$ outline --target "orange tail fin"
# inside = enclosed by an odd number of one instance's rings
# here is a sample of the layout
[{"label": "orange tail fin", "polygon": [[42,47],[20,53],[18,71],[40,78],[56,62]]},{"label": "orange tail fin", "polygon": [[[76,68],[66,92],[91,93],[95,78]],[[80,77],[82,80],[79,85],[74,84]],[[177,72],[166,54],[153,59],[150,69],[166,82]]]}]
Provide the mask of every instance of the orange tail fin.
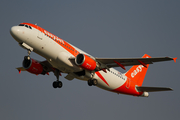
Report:
[{"label": "orange tail fin", "polygon": [[[149,66],[149,64],[145,64],[141,61],[139,59],[139,61],[141,65],[136,65],[134,66],[128,71],[127,72],[125,75],[132,81],[135,82],[136,85],[141,86],[142,86],[146,73]],[[141,58],[150,58],[152,57],[146,54]]]}]

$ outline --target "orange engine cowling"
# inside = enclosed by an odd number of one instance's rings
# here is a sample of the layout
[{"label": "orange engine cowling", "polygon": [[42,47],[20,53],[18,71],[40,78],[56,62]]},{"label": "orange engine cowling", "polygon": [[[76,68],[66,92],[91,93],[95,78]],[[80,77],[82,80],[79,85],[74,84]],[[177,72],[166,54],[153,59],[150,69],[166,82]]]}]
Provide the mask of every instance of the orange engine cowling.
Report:
[{"label": "orange engine cowling", "polygon": [[33,74],[37,74],[35,75],[40,74],[44,73],[43,72],[43,67],[40,63],[33,59],[32,58],[28,59],[27,56],[26,56],[23,61],[23,67],[29,72]]},{"label": "orange engine cowling", "polygon": [[75,59],[75,63],[85,69],[92,71],[96,68],[96,61],[91,58],[88,56],[84,54],[78,54]]}]

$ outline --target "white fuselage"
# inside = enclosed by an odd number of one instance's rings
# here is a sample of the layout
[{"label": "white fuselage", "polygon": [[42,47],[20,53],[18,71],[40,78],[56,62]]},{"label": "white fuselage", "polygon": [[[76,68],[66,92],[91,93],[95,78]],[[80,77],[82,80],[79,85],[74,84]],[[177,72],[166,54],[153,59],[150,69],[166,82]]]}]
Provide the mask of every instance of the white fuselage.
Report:
[{"label": "white fuselage", "polygon": [[[93,57],[83,51],[63,40],[43,29],[44,32],[40,31],[40,30],[33,27],[31,29],[23,26],[15,26],[11,28],[11,33],[12,35],[18,43],[24,43],[33,48],[33,51],[38,54],[45,58],[54,68],[56,68],[65,73],[72,74],[77,78],[83,80],[88,80],[88,78],[86,77],[79,77],[72,73],[80,71],[83,69],[79,66],[78,66],[69,60],[69,58],[75,58],[77,54],[82,53],[87,55],[93,58]],[[97,79],[98,83],[98,85],[97,86],[103,89],[107,90],[112,91],[120,87],[127,81],[127,77],[116,70],[112,68],[111,67],[109,72],[108,69],[106,74],[104,71],[95,72],[94,76],[93,74],[93,79]]]},{"label": "white fuselage", "polygon": [[[87,81],[88,85],[91,86],[93,85],[112,92],[120,93],[130,95],[147,97],[149,96],[148,92],[163,91],[167,91],[172,90],[171,88],[153,87],[144,87],[142,86],[149,64],[152,64],[153,62],[157,62],[173,60],[176,62],[177,58],[165,57],[157,57],[152,58],[149,55],[145,54],[140,58],[95,58],[83,51],[60,38],[56,36],[42,28],[36,25],[29,23],[22,23],[18,25],[20,26],[15,26],[11,28],[10,32],[13,38],[18,42],[20,46],[28,50],[28,56],[25,56],[23,62],[23,67],[17,68],[19,72],[23,71],[27,71],[30,73],[38,75],[38,74],[49,75],[49,72],[53,72],[57,79],[52,84],[54,88],[62,88],[62,82],[58,80],[61,73],[67,73],[66,79],[71,80],[75,78],[82,80]],[[30,58],[30,53],[33,51],[46,59],[46,61],[38,61]],[[111,67],[117,67],[118,66],[125,69],[125,66],[133,66],[124,74],[123,74],[116,70]]]}]

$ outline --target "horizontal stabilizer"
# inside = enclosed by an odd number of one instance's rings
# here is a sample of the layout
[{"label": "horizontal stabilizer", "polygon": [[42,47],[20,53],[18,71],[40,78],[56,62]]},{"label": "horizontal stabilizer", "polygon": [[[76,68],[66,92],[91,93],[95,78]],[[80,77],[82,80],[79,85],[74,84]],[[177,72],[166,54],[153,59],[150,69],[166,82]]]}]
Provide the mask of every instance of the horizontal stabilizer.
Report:
[{"label": "horizontal stabilizer", "polygon": [[144,91],[148,92],[152,92],[165,91],[170,91],[174,90],[170,88],[156,87],[136,87],[139,92],[144,92]]}]

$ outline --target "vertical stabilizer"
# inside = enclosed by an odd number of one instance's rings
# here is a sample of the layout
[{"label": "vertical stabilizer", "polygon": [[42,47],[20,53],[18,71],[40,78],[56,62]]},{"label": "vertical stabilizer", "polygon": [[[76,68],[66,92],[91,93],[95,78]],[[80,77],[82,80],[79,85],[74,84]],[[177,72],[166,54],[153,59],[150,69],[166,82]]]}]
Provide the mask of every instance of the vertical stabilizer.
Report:
[{"label": "vertical stabilizer", "polygon": [[[134,66],[128,71],[127,72],[125,75],[133,82],[135,82],[136,85],[141,86],[142,86],[146,73],[149,66],[149,64],[144,64],[142,61],[138,60],[141,65],[136,65]],[[141,58],[150,58],[152,57],[146,54]]]}]

